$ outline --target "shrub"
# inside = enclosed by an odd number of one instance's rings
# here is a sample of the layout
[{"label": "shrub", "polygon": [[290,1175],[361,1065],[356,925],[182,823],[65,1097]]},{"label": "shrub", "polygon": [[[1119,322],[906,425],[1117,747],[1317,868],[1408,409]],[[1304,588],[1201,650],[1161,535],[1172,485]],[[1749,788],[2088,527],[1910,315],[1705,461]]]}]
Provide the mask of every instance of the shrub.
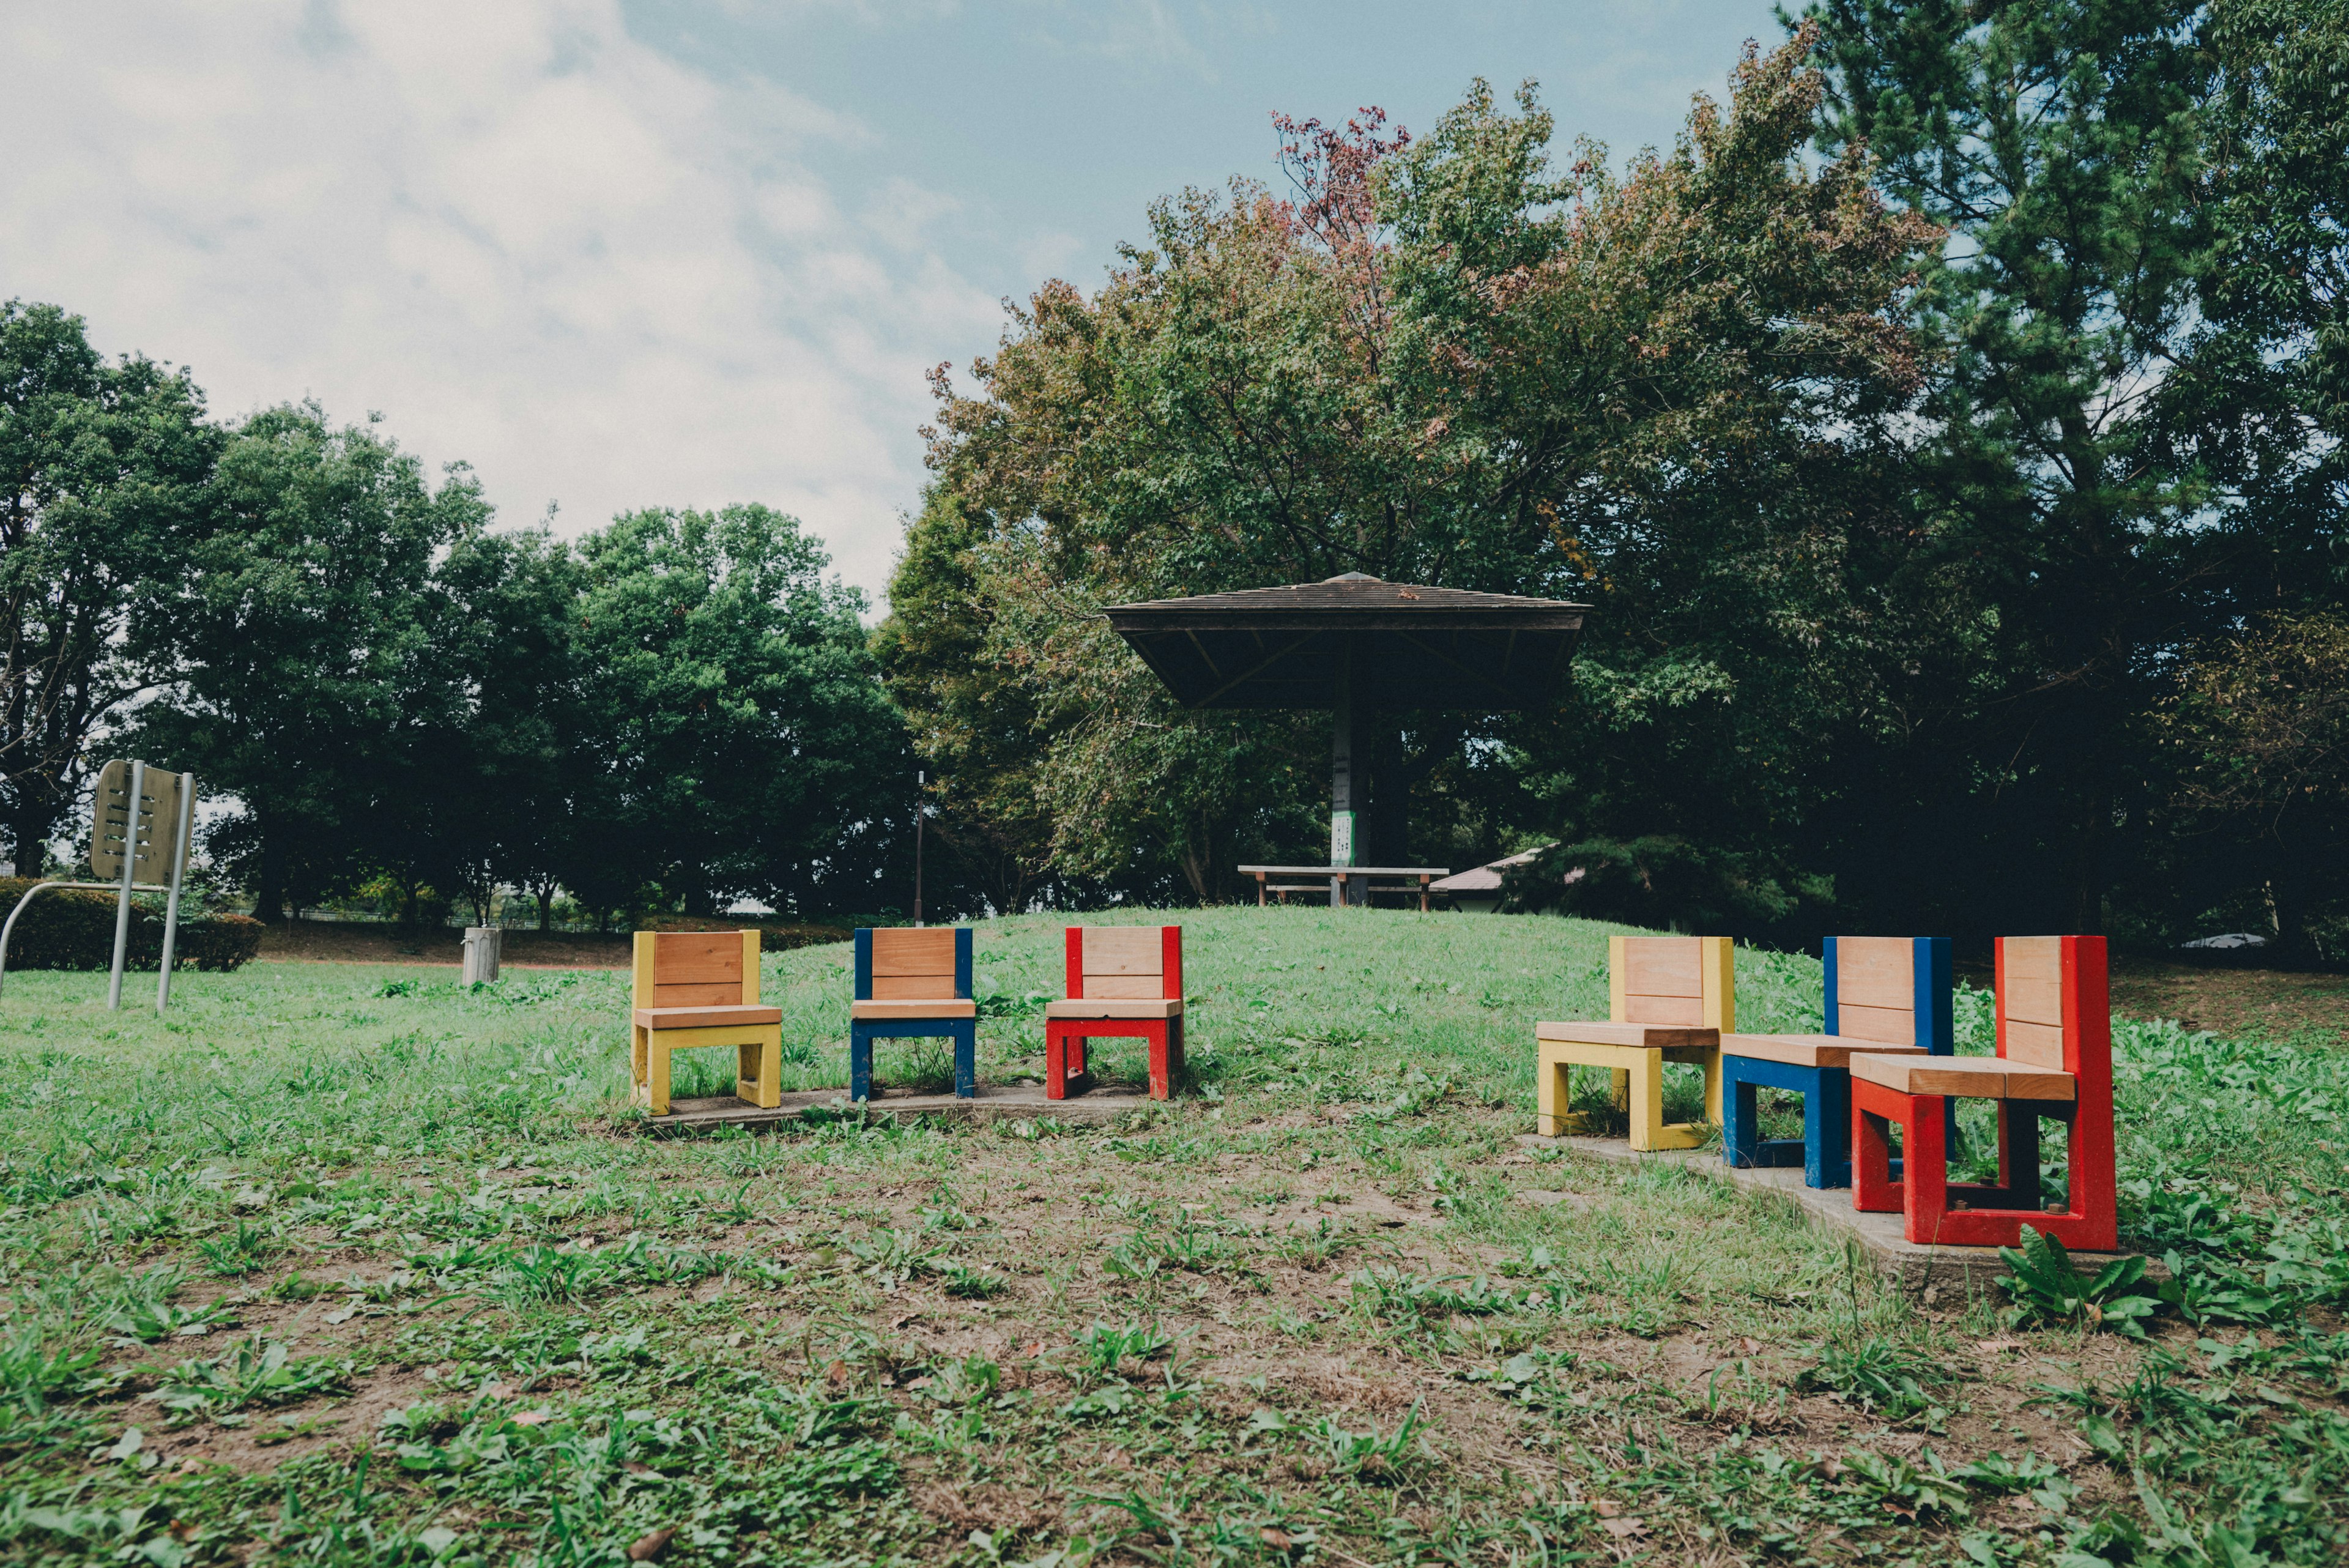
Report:
[{"label": "shrub", "polygon": [[[7,957],[11,970],[36,969],[89,971],[110,968],[116,919],[116,896],[97,890],[62,889],[43,893],[19,922],[11,937]],[[216,971],[234,970],[257,956],[262,924],[247,916],[209,916],[187,913],[184,906],[175,950],[175,965]],[[144,895],[134,897],[126,962],[151,969],[160,962],[163,924],[161,898]],[[0,920],[12,914],[36,878],[0,878]]]}]

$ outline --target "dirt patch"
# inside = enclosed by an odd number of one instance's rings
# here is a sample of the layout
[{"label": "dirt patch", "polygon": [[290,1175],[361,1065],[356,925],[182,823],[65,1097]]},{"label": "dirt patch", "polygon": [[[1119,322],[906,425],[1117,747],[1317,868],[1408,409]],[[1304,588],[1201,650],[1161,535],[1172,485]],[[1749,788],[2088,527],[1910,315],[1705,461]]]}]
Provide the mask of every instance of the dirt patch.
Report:
[{"label": "dirt patch", "polygon": [[2337,1043],[2349,1044],[2349,974],[2209,967],[2125,959],[2115,964],[2111,977],[2112,1000],[2117,1012],[2140,1018],[2175,1018],[2193,1028],[2211,1030],[2225,1036],[2255,1032],[2281,1037],[2312,1032]]},{"label": "dirt patch", "polygon": [[[269,961],[392,963],[460,966],[462,955],[462,930],[453,927],[407,932],[388,925],[305,920],[266,926],[261,938],[259,958]],[[539,931],[508,929],[502,938],[502,964],[520,968],[625,968],[629,963],[633,940],[627,935]]]}]

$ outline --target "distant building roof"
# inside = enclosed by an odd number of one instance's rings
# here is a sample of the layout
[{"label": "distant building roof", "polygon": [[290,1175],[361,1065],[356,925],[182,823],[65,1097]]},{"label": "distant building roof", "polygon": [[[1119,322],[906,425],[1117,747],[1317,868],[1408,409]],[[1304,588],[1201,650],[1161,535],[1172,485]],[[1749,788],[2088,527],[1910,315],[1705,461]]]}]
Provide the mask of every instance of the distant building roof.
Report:
[{"label": "distant building roof", "polygon": [[1501,710],[1546,707],[1554,702],[1589,606],[1521,596],[1394,583],[1353,572],[1323,581],[1112,606],[1102,613],[1187,707],[1328,709],[1335,703],[1341,664],[1350,660],[1352,689],[1384,709],[1451,708]]},{"label": "distant building roof", "polygon": [[[1532,863],[1541,854],[1556,845],[1546,845],[1439,879],[1430,885],[1430,893],[1475,894],[1494,894],[1501,890],[1506,869]],[[1581,873],[1578,867],[1568,873],[1567,881],[1578,880]]]}]

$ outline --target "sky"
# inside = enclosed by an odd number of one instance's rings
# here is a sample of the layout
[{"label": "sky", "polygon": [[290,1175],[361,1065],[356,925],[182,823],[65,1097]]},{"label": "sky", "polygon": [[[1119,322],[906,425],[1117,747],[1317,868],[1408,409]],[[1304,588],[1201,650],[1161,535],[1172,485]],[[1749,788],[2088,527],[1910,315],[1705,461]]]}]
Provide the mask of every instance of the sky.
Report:
[{"label": "sky", "polygon": [[86,1],[0,11],[0,57],[11,61],[0,174],[0,297],[55,302],[86,317],[95,345],[190,366],[220,418],[311,397],[340,421],[381,414],[386,431],[431,465],[469,462],[505,522],[580,532],[633,507],[761,502],[800,516],[877,606],[922,483],[928,369],[989,351],[1004,308],[1051,275],[1095,287],[1156,196],[1241,175],[1276,182],[1274,111],[1338,122],[1366,104],[1423,130],[1483,76],[1503,93],[1533,78],[1566,140],[1587,133],[1622,153],[1672,139],[1697,92],[1721,97],[1743,41],[1780,36],[1768,5],[1703,0],[1611,4],[1184,3],[1180,0],[209,0],[202,6]]}]

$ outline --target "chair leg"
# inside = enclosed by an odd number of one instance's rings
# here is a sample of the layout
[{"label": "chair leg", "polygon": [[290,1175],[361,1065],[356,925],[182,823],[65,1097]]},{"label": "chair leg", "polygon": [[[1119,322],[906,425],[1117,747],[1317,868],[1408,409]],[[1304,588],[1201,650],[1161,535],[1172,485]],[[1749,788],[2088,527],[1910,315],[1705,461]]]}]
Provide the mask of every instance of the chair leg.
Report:
[{"label": "chair leg", "polygon": [[780,1103],[781,1024],[767,1029],[759,1042],[740,1045],[739,1053],[737,1096],[761,1108],[777,1108]]},{"label": "chair leg", "polygon": [[648,1104],[648,1031],[643,1026],[631,1024],[631,1097],[634,1102],[642,1105]]},{"label": "chair leg", "polygon": [[1545,1137],[1564,1136],[1570,1100],[1570,1065],[1544,1053],[1537,1044],[1537,1135]]},{"label": "chair leg", "polygon": [[1852,1181],[1850,1080],[1847,1071],[1824,1068],[1817,1073],[1816,1085],[1805,1098],[1805,1178],[1806,1186],[1817,1189],[1847,1188]]},{"label": "chair leg", "polygon": [[971,1098],[976,1096],[976,1023],[972,1021],[958,1024],[954,1033],[956,1087],[957,1097]]},{"label": "chair leg", "polygon": [[668,1045],[657,1031],[646,1030],[647,1078],[646,1103],[650,1114],[657,1116],[668,1115],[670,1111],[670,1053]]},{"label": "chair leg", "polygon": [[1702,1064],[1705,1087],[1705,1117],[1712,1126],[1720,1127],[1724,1120],[1723,1094],[1723,1064],[1721,1052],[1714,1051],[1706,1057]]},{"label": "chair leg", "polygon": [[1185,1021],[1182,1014],[1176,1013],[1166,1022],[1169,1042],[1169,1078],[1170,1087],[1181,1085],[1186,1080],[1187,1073],[1185,1034]]},{"label": "chair leg", "polygon": [[1149,1052],[1150,1097],[1162,1101],[1171,1098],[1172,1052],[1170,1021],[1161,1021],[1150,1026],[1144,1035]]},{"label": "chair leg", "polygon": [[1940,1241],[1949,1201],[1949,1191],[1945,1132],[1947,1122],[1946,1096],[1906,1096],[1909,1110],[1903,1126],[1903,1208],[1907,1240],[1927,1245]]},{"label": "chair leg", "polygon": [[1727,1077],[1723,1097],[1723,1158],[1731,1167],[1748,1168],[1757,1164],[1759,1141],[1757,1085],[1733,1073]]},{"label": "chair leg", "polygon": [[873,1091],[873,1055],[874,1033],[868,1025],[852,1022],[850,1060],[851,1077],[850,1095],[853,1101],[870,1101]]},{"label": "chair leg", "polygon": [[1651,1050],[1641,1069],[1632,1074],[1618,1074],[1618,1078],[1630,1078],[1630,1144],[1634,1151],[1653,1151],[1662,1147],[1662,1052]]},{"label": "chair leg", "polygon": [[[1905,1199],[1902,1184],[1892,1179],[1889,1134],[1891,1119],[1878,1104],[1873,1085],[1851,1085],[1851,1147],[1853,1206],[1860,1212],[1890,1212],[1902,1210]],[[1897,1097],[1886,1091],[1886,1098]]]},{"label": "chair leg", "polygon": [[1071,1041],[1070,1025],[1060,1021],[1048,1021],[1046,1027],[1046,1055],[1045,1091],[1048,1100],[1061,1100],[1067,1098],[1067,1080],[1069,1076],[1067,1055]]}]

